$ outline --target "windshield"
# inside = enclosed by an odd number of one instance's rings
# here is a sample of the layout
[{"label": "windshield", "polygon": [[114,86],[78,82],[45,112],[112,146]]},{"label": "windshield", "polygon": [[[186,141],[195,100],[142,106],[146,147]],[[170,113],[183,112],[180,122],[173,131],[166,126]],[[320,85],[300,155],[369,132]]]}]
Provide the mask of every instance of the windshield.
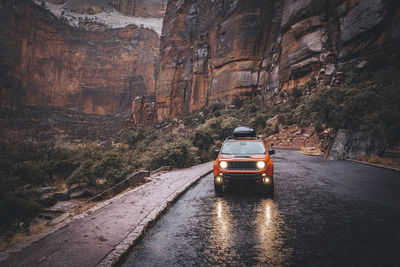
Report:
[{"label": "windshield", "polygon": [[221,151],[222,154],[265,154],[266,152],[265,148],[262,142],[256,141],[229,141],[224,144]]}]

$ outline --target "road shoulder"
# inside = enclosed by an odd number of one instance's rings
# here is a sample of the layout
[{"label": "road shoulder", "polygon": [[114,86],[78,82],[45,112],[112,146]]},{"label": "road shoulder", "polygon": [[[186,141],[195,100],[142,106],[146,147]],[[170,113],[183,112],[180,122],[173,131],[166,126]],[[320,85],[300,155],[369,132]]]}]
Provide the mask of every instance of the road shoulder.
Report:
[{"label": "road shoulder", "polygon": [[183,193],[200,179],[212,171],[212,162],[185,169],[181,169],[151,176],[152,181],[132,190],[123,193],[96,206],[84,213],[76,216],[52,229],[46,236],[42,236],[26,247],[15,247],[0,255],[0,266],[10,266],[39,265],[48,266],[60,265],[67,266],[93,266],[97,265],[104,266],[110,266],[118,263],[143,234],[150,225]]}]

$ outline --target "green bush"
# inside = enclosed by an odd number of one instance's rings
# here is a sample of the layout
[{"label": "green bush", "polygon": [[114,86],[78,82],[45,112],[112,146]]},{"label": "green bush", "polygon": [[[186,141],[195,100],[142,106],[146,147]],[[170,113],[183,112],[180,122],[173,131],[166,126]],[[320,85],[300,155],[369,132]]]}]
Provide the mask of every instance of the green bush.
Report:
[{"label": "green bush", "polygon": [[249,107],[249,111],[252,113],[254,113],[258,111],[259,110],[259,106],[254,104],[250,104]]},{"label": "green bush", "polygon": [[[345,85],[340,87],[321,89],[307,98],[297,107],[295,112],[297,121],[308,125],[312,123],[316,125],[323,123],[335,129],[344,128],[355,131],[366,131],[384,139],[385,145],[392,146],[398,144],[400,137],[399,131],[400,127],[400,70],[382,70],[373,74],[364,72],[363,73],[349,72]],[[285,123],[284,115],[279,115],[280,123]]]},{"label": "green bush", "polygon": [[20,163],[19,163],[14,173],[14,176],[20,177],[21,180],[28,184],[32,184],[39,185],[43,184],[45,181],[46,175],[41,164],[41,162],[33,161],[24,161]]},{"label": "green bush", "polygon": [[256,117],[252,118],[249,122],[250,126],[254,128],[256,130],[260,130],[266,127],[266,122],[265,117],[261,115],[257,115]]},{"label": "green bush", "polygon": [[232,100],[232,105],[233,105],[237,108],[238,108],[242,107],[243,103],[243,101],[239,96],[235,96]]},{"label": "green bush", "polygon": [[186,141],[182,142],[177,142],[170,144],[165,144],[164,146],[160,147],[156,154],[154,153],[150,163],[150,169],[156,169],[162,166],[171,166],[177,168],[183,168],[192,166],[200,163],[198,149],[192,146],[189,142]]},{"label": "green bush", "polygon": [[0,196],[0,212],[3,216],[0,216],[0,232],[5,231],[12,224],[19,221],[23,221],[34,217],[37,213],[41,211],[42,207],[37,201],[37,193],[32,190],[18,190],[13,192],[1,193]]},{"label": "green bush", "polygon": [[193,141],[192,140],[193,145],[199,149],[200,157],[202,162],[208,161],[214,158],[213,149],[215,148],[215,144],[219,141],[224,140],[231,135],[234,128],[238,126],[239,122],[236,118],[230,117],[221,117],[219,118],[214,118],[207,120],[204,124],[200,125],[194,130]]},{"label": "green bush", "polygon": [[219,111],[225,108],[225,105],[222,103],[214,103],[210,105],[209,108],[214,114],[217,111]]},{"label": "green bush", "polygon": [[[97,162],[92,166],[94,178],[106,178],[112,185],[117,183],[123,180],[126,176],[128,174],[129,168],[128,164],[126,164],[120,154],[112,151],[106,153],[102,159],[98,162]],[[93,180],[92,183],[93,185]]]},{"label": "green bush", "polygon": [[293,88],[291,92],[291,95],[295,100],[302,96],[303,90],[304,89],[299,88],[295,87],[297,88]]}]

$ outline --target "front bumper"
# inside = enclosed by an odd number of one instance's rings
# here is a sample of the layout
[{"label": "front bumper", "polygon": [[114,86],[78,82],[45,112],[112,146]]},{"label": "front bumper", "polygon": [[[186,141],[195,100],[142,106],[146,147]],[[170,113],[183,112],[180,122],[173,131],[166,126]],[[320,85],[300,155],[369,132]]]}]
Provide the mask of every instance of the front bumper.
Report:
[{"label": "front bumper", "polygon": [[[217,181],[217,177],[221,177],[223,179],[218,179],[218,182],[225,184],[242,183],[256,183],[265,184],[269,184],[273,183],[273,177],[268,176],[264,173],[228,173],[224,172],[226,173],[221,173],[213,178]],[[269,178],[269,181],[266,183],[264,181],[265,178]]]}]

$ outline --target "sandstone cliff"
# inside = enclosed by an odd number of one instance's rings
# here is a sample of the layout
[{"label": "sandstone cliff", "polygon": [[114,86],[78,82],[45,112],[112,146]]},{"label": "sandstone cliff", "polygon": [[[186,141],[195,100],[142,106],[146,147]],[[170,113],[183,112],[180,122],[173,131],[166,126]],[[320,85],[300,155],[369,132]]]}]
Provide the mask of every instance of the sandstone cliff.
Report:
[{"label": "sandstone cliff", "polygon": [[29,1],[18,0],[14,1],[2,0],[0,4],[0,48],[0,68],[3,72],[0,76],[1,102],[1,107],[14,107],[18,105],[47,105],[73,108],[87,112],[100,114],[118,112],[130,113],[134,99],[138,96],[143,96],[154,92],[159,60],[159,35],[152,30],[132,25],[117,29],[110,29],[98,23],[82,23],[81,27],[72,27],[62,22],[50,13]]},{"label": "sandstone cliff", "polygon": [[344,65],[349,65],[362,67],[370,58],[383,57],[392,57],[398,53],[400,30],[400,11],[398,2],[393,0],[287,0],[283,1],[265,0],[229,0],[198,1],[169,0],[161,42],[161,57],[160,76],[157,86],[157,119],[179,116],[213,102],[230,103],[235,96],[246,98],[274,98],[279,91],[303,86],[312,79],[320,83],[330,84],[334,85],[338,68]]},{"label": "sandstone cliff", "polygon": [[145,17],[163,18],[166,8],[167,4],[167,0],[114,0],[113,3],[114,8],[125,14],[129,14],[134,16]]},{"label": "sandstone cliff", "polygon": [[214,102],[230,103],[236,97],[246,98],[275,99],[283,92],[302,87],[310,80],[334,86],[340,73],[338,69],[343,65],[362,66],[373,57],[389,58],[398,53],[400,30],[400,14],[398,1],[392,0],[215,0],[169,0],[160,41],[159,36],[166,0],[101,0],[95,1],[81,0],[45,0],[46,6],[51,12],[46,11],[27,0],[1,0],[0,50],[0,101],[2,107],[13,107],[24,104],[37,105],[52,105],[77,108],[87,112],[106,113],[131,111],[134,122],[145,122],[180,116]]},{"label": "sandstone cliff", "polygon": [[47,0],[54,4],[60,5],[64,5],[65,8],[73,10],[76,12],[84,14],[95,14],[103,12],[111,12],[113,8],[114,8],[122,13],[134,16],[141,17],[163,18],[167,3],[167,0],[98,0],[94,1],[88,0]]}]

